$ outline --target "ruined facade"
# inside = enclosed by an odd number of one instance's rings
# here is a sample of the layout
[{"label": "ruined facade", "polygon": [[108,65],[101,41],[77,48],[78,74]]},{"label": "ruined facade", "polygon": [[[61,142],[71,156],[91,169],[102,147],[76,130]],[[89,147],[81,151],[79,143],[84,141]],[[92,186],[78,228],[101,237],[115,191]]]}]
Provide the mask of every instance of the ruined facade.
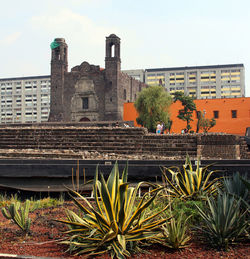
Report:
[{"label": "ruined facade", "polygon": [[106,38],[106,46],[105,69],[100,69],[100,66],[91,65],[87,62],[83,62],[81,65],[73,67],[68,73],[68,47],[64,39],[60,38],[55,39],[55,44],[59,46],[52,48],[51,71],[51,100],[49,121],[75,122],[82,121],[100,121],[123,120],[123,106],[124,102],[134,102],[138,93],[146,85],[121,72],[120,45],[120,38],[113,34]]}]

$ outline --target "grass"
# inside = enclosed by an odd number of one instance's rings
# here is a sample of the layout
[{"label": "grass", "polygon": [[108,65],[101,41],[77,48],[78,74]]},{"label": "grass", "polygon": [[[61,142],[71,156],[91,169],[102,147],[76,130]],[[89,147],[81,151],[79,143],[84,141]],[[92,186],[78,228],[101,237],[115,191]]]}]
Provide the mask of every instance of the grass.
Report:
[{"label": "grass", "polygon": [[[49,197],[41,199],[35,199],[31,197],[31,211],[33,211],[37,209],[47,208],[60,206],[64,204],[64,200],[63,196],[60,196],[59,199]],[[17,194],[9,196],[6,194],[0,194],[0,208],[6,207],[7,206],[18,201],[21,202],[22,199],[20,197],[19,198]]]}]

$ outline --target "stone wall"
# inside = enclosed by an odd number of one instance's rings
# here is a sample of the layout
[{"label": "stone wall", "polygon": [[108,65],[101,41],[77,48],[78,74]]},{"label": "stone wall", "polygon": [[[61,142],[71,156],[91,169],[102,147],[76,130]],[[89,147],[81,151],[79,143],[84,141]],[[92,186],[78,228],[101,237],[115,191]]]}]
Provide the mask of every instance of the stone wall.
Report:
[{"label": "stone wall", "polygon": [[[84,62],[79,66],[72,68],[71,72],[65,75],[64,102],[64,115],[65,121],[69,121],[78,122],[83,118],[87,118],[91,121],[101,121],[105,119],[105,94],[104,94],[106,86],[105,75],[103,71],[101,71],[99,66],[90,65],[88,62]],[[88,109],[83,109],[82,98],[86,98],[84,97],[88,98]]]},{"label": "stone wall", "polygon": [[142,89],[146,88],[146,85],[143,83],[133,78],[122,72],[120,72],[119,75],[119,83],[121,87],[118,89],[119,93],[119,109],[121,114],[124,114],[123,107],[124,102],[135,102],[137,96],[142,90]]},{"label": "stone wall", "polygon": [[243,139],[238,136],[222,134],[171,134],[163,135],[149,134],[146,129],[142,128],[102,127],[95,127],[67,126],[64,124],[55,124],[51,125],[47,124],[43,126],[21,127],[0,127],[0,149],[25,150],[72,150],[72,153],[81,151],[105,153],[110,153],[118,155],[138,155],[142,156],[151,155],[162,157],[177,158],[185,158],[187,153],[192,157],[201,157],[201,159],[241,159],[250,158],[246,150],[246,144]]},{"label": "stone wall", "polygon": [[239,159],[241,158],[240,147],[241,142],[240,141],[240,136],[235,135],[217,134],[201,134],[197,135],[197,155],[203,157],[211,158],[215,158],[217,157],[223,159]]}]

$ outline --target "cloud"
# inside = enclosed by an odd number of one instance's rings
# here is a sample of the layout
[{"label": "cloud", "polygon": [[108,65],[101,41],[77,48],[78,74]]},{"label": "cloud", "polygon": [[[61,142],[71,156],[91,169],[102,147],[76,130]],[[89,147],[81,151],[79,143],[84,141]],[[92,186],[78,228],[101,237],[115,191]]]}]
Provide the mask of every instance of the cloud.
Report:
[{"label": "cloud", "polygon": [[31,24],[34,32],[39,31],[39,37],[44,37],[52,41],[56,37],[65,38],[67,43],[69,47],[69,67],[74,66],[80,63],[85,60],[92,64],[97,64],[103,66],[105,45],[104,46],[105,37],[113,33],[119,35],[120,33],[115,26],[96,22],[91,19],[86,15],[77,13],[67,8],[64,8],[52,13],[48,13],[38,16],[33,16],[31,19]]},{"label": "cloud", "polygon": [[99,41],[99,39],[103,39],[104,36],[107,36],[107,33],[112,32],[114,28],[98,24],[94,22],[86,16],[75,13],[72,10],[64,8],[53,14],[47,14],[39,16],[32,17],[31,20],[33,27],[37,29],[43,29],[47,33],[59,36],[67,37],[73,40],[84,41],[93,44],[97,44]]},{"label": "cloud", "polygon": [[20,32],[16,32],[12,33],[6,36],[2,39],[0,40],[0,44],[3,45],[9,45],[15,43],[20,37],[22,33]]}]

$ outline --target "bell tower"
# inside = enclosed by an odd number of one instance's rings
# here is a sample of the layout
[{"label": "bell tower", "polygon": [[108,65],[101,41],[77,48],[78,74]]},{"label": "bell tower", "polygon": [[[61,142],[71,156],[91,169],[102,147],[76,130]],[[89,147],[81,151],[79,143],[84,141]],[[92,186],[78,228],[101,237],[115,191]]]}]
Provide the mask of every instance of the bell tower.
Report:
[{"label": "bell tower", "polygon": [[120,38],[115,35],[116,34],[112,34],[108,37],[106,37],[106,51],[105,64],[105,68],[106,70],[111,72],[111,69],[114,73],[116,71],[120,71],[121,67],[120,50]]},{"label": "bell tower", "polygon": [[64,81],[65,75],[68,71],[68,47],[65,41],[65,39],[61,38],[57,38],[50,44],[51,50],[51,89],[50,110],[49,121],[63,121],[64,119],[63,113],[64,105]]},{"label": "bell tower", "polygon": [[105,69],[106,77],[108,81],[108,84],[106,88],[105,104],[106,110],[106,120],[122,120],[121,115],[119,109],[120,102],[119,98],[120,94],[120,90],[119,88],[121,87],[119,83],[120,81],[121,68],[120,49],[120,38],[115,35],[116,34],[111,34],[110,36],[106,37],[106,50],[105,65]]}]

